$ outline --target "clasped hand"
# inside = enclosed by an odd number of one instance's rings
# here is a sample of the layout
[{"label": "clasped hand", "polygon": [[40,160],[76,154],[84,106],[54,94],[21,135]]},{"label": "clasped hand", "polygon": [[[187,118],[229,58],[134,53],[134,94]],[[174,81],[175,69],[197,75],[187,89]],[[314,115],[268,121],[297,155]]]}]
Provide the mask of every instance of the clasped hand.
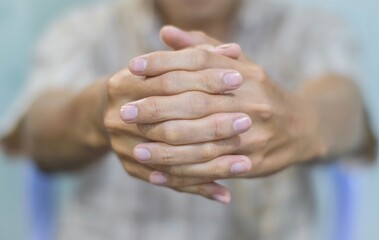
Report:
[{"label": "clasped hand", "polygon": [[262,68],[244,56],[237,44],[223,45],[199,32],[185,32],[172,27],[164,27],[161,33],[163,41],[175,51],[154,52],[134,58],[128,68],[114,75],[108,82],[108,103],[104,121],[110,137],[112,147],[122,161],[124,167],[129,174],[157,185],[169,187],[178,191],[198,194],[211,199],[226,203],[230,201],[230,193],[225,187],[215,182],[220,179],[261,177],[274,173],[288,166],[304,161],[321,154],[320,139],[317,129],[317,118],[305,103],[299,100],[297,96],[280,88],[273,83]]}]

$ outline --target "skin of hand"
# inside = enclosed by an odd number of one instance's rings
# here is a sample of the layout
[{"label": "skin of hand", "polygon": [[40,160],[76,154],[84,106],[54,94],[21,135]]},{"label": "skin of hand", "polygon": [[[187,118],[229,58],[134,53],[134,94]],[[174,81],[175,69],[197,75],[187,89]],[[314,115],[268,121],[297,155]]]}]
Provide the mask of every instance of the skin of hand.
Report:
[{"label": "skin of hand", "polygon": [[[111,150],[119,154],[125,168],[130,174],[146,181],[153,180],[152,182],[162,181],[162,175],[145,165],[134,160],[133,149],[138,143],[150,141],[133,126],[125,124],[120,120],[119,111],[122,104],[149,96],[161,96],[180,93],[186,91],[202,91],[216,94],[232,90],[239,87],[240,83],[229,85],[223,79],[223,74],[235,72],[227,68],[221,69],[207,70],[208,79],[199,79],[197,74],[183,72],[178,75],[170,73],[149,79],[132,75],[127,69],[118,73],[111,78],[100,79],[79,93],[74,93],[67,90],[49,90],[39,96],[32,104],[17,126],[8,134],[0,139],[0,146],[10,154],[26,155],[32,159],[42,171],[49,173],[77,171],[95,162]],[[165,186],[171,187],[178,191],[187,192],[201,195],[224,203],[230,201],[230,194],[226,188],[205,178],[183,178],[166,175]],[[241,52],[238,45],[232,44],[227,47],[213,48],[214,52],[232,58],[238,58]],[[188,47],[196,45],[201,48],[211,49],[208,40],[192,38],[197,42],[187,42],[176,41],[183,47]],[[178,77],[188,80],[186,81],[176,81]],[[168,134],[163,134],[163,138]],[[154,138],[159,140],[159,136]]]},{"label": "skin of hand", "polygon": [[[137,144],[164,141],[153,136],[154,129],[159,130],[156,123],[150,124],[126,124],[120,120],[119,110],[124,104],[153,96],[162,97],[172,95],[193,94],[195,90],[199,94],[211,93],[215,96],[231,98],[256,94],[253,92],[241,94],[246,87],[254,84],[246,84],[246,75],[242,85],[230,87],[218,78],[206,78],[199,81],[196,72],[207,71],[201,70],[182,77],[188,81],[171,78],[158,80],[160,75],[153,77],[136,76],[125,70],[117,74],[110,80],[106,79],[97,81],[89,87],[78,93],[67,91],[49,91],[39,97],[28,110],[24,117],[10,133],[1,139],[0,145],[9,152],[28,155],[43,170],[47,172],[74,171],[95,162],[102,155],[112,150],[104,125],[103,111],[105,107],[105,122],[113,138],[113,147],[122,154],[126,152],[125,159],[135,164],[130,165],[123,161],[126,168],[136,177],[166,186],[189,186],[185,188],[177,188],[175,190],[199,194],[223,202],[230,202],[230,195],[226,189],[212,182],[213,179],[201,178],[202,184],[190,185],[194,178],[174,177],[170,174],[170,166],[179,167],[174,165],[156,164],[146,162],[137,164],[133,155],[133,149]],[[316,135],[311,134],[314,138],[322,134],[324,140],[320,151],[324,154],[326,144],[327,156],[338,156],[359,150],[366,156],[374,156],[375,148],[364,149],[369,146],[376,146],[375,141],[366,118],[362,100],[358,88],[350,81],[341,77],[329,76],[325,78],[318,78],[303,86],[295,95],[284,92],[282,97],[291,104],[287,104],[288,110],[295,111],[292,105],[296,106],[300,105],[298,114],[301,118],[296,128],[300,137],[309,134],[311,127],[302,127],[307,122],[300,113],[308,111],[310,116],[317,112],[316,116],[308,124],[314,128]],[[219,47],[220,43],[198,32],[187,33],[171,27],[167,27],[162,30],[162,38],[166,44],[176,50],[192,47],[197,45],[225,56],[234,63],[224,69],[234,69],[233,65],[237,62],[244,62],[251,64],[242,54],[237,45],[222,46],[217,49],[209,49],[209,44]],[[188,142],[192,138],[198,141],[201,134],[210,134],[209,129],[195,132],[193,127],[191,132],[186,138]],[[166,137],[175,137],[172,132],[175,128],[175,120],[169,120],[170,124],[162,124],[165,128]],[[268,79],[254,83],[257,87],[270,86]],[[205,143],[210,154],[214,154],[210,140]],[[211,55],[199,49],[188,49],[194,52],[198,51],[206,57]],[[277,107],[267,111],[280,116],[286,116],[273,110],[282,109]],[[230,118],[226,117],[221,126],[231,125]],[[266,137],[269,131],[260,131],[256,136]],[[250,156],[252,149],[245,153],[236,151],[236,154]],[[253,115],[251,129],[256,129],[256,120]],[[318,144],[311,144],[310,148],[305,150],[311,152]],[[252,169],[245,175],[250,177],[255,165],[252,161]],[[163,174],[152,170],[160,168],[165,171]],[[264,130],[267,124],[262,124],[257,130]],[[153,126],[144,136],[140,131],[148,129]],[[217,136],[224,136],[217,126]],[[274,114],[270,115],[265,122],[273,120]],[[246,138],[248,132],[240,135],[242,140]],[[172,159],[173,155],[166,152],[167,159]],[[270,104],[274,103],[280,99],[277,95]],[[267,92],[283,92],[274,86],[275,91]],[[173,72],[167,72],[168,76],[174,76]],[[245,113],[240,112],[241,116],[249,116]],[[248,159],[241,156],[242,162]],[[240,86],[238,94],[234,91]],[[298,159],[306,154],[299,154]],[[125,97],[124,92],[131,93]],[[208,104],[205,109],[213,107]],[[268,106],[264,101],[262,106]],[[121,129],[117,135],[117,128]],[[182,154],[180,159],[185,160]],[[182,54],[185,50],[177,52]],[[184,109],[183,105],[178,109]],[[155,81],[145,81],[150,79]]]},{"label": "skin of hand", "polygon": [[[249,177],[260,177],[272,174],[294,164],[307,162],[319,158],[339,156],[348,153],[360,153],[372,158],[376,153],[366,148],[376,141],[369,131],[359,90],[353,82],[342,77],[334,75],[328,75],[305,84],[297,92],[289,92],[281,89],[272,82],[263,69],[242,55],[233,59],[198,48],[199,49],[187,49],[175,52],[163,52],[147,54],[131,61],[130,69],[134,74],[142,76],[159,75],[164,68],[191,71],[203,71],[209,68],[229,67],[239,72],[244,81],[240,87],[225,94],[209,94],[205,92],[186,92],[175,96],[157,97],[150,97],[125,105],[120,112],[125,123],[136,123],[140,129],[152,134],[156,133],[156,124],[169,123],[173,126],[167,129],[168,137],[164,142],[158,141],[152,137],[148,136],[153,142],[140,144],[133,150],[136,159],[171,176],[208,178],[215,180],[224,178]],[[208,37],[201,33],[188,33],[172,27],[162,29],[162,38],[166,44],[174,49],[181,49],[186,46],[206,42],[217,45],[217,41]],[[231,127],[230,122],[223,121],[221,117],[235,112],[244,113],[249,116],[233,123],[232,128],[237,129],[242,126],[250,129],[246,132],[232,137],[228,135]],[[339,113],[335,114],[335,109],[340,109]]]},{"label": "skin of hand", "polygon": [[[132,176],[159,185],[169,187],[177,191],[199,194],[205,197],[224,203],[230,202],[230,194],[226,188],[214,182],[212,178],[205,177],[197,178],[172,176],[167,173],[156,172],[157,166],[140,163],[135,160],[133,149],[139,144],[150,141],[169,142],[173,143],[172,134],[176,132],[177,123],[168,121],[159,123],[145,125],[125,124],[120,117],[120,109],[125,103],[153,96],[168,96],[179,95],[187,91],[203,92],[209,94],[221,94],[232,91],[240,86],[242,82],[241,76],[235,71],[226,66],[222,68],[210,68],[203,71],[179,71],[175,68],[161,71],[157,75],[141,76],[133,74],[127,69],[115,74],[108,82],[108,97],[104,120],[104,124],[108,132],[112,149],[119,157],[126,171]],[[221,123],[229,125],[229,129],[224,129],[219,138],[233,137],[248,130],[252,123],[246,114],[235,112],[215,115],[195,124],[199,128],[201,124],[207,129],[208,121]],[[240,57],[241,50],[237,44],[222,45],[214,48],[210,43],[217,43],[206,39],[199,39],[197,49],[208,51],[233,59]],[[186,141],[190,143],[198,141],[203,141],[202,136],[199,138],[193,134],[176,142]],[[232,127],[235,122],[242,126],[236,129]],[[182,48],[189,44],[182,43]]]},{"label": "skin of hand", "polygon": [[[149,139],[155,141],[138,144],[133,151],[134,156],[138,161],[163,172],[161,181],[149,180],[157,184],[165,185],[167,180],[174,176],[212,180],[241,177],[259,177],[272,174],[289,166],[326,155],[326,148],[320,129],[319,119],[311,104],[295,94],[286,91],[275,85],[262,68],[243,56],[234,59],[200,48],[193,48],[176,51],[157,52],[138,57],[131,61],[130,70],[133,74],[146,78],[184,72],[203,75],[202,79],[210,79],[205,72],[210,69],[232,68],[243,81],[240,87],[223,94],[200,90],[177,93],[173,96],[159,96],[153,95],[137,101],[130,102],[122,107],[121,114],[123,121],[135,127]],[[180,42],[170,43],[169,31],[180,31],[172,28],[164,30],[162,38],[172,48],[182,48],[189,39],[181,38]],[[180,76],[177,81],[187,81]],[[155,137],[164,136],[163,141]],[[202,34],[198,39],[205,38]],[[235,135],[231,134],[237,132],[241,134]]]}]

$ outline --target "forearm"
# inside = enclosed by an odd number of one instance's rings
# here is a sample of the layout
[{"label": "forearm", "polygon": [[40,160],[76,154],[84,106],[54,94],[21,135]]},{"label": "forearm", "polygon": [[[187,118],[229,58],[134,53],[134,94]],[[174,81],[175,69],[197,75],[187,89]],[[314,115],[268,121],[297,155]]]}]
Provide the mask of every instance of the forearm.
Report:
[{"label": "forearm", "polygon": [[299,91],[301,97],[313,107],[319,119],[319,125],[326,151],[324,156],[331,157],[354,153],[362,153],[366,155],[373,155],[371,147],[375,141],[371,134],[367,121],[362,97],[357,86],[351,81],[344,78],[333,75],[329,75],[315,81],[311,81],[304,86]]},{"label": "forearm", "polygon": [[[8,142],[7,148],[14,150],[30,157],[38,164],[40,168],[46,171],[67,171],[83,167],[96,160],[100,156],[108,151],[109,147],[108,139],[102,122],[105,97],[105,81],[98,81],[88,88],[78,94],[74,94],[66,91],[50,91],[43,94],[34,102],[23,119],[20,123],[16,132],[18,132],[17,136],[12,136],[14,141]],[[15,146],[8,146],[11,144]]]}]

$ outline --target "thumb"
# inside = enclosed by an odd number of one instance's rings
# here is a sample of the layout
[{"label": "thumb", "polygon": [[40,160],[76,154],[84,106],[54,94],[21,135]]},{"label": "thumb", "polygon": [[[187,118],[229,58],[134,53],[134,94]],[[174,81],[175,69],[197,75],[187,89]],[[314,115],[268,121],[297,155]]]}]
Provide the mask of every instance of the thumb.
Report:
[{"label": "thumb", "polygon": [[169,47],[175,50],[183,49],[184,48],[193,47],[197,45],[202,45],[206,44],[216,46],[222,44],[222,43],[212,38],[201,32],[191,32],[185,31],[173,26],[165,26],[161,29],[160,34],[161,40]]},{"label": "thumb", "polygon": [[230,44],[221,45],[221,42],[207,35],[202,32],[194,31],[191,32],[182,30],[176,27],[172,26],[165,26],[161,29],[160,34],[161,40],[169,47],[175,50],[178,50],[186,48],[195,47],[199,47],[203,46],[208,45],[215,47],[216,48],[207,50],[229,57],[236,59],[240,57],[241,53],[241,49],[239,45],[234,43]]}]

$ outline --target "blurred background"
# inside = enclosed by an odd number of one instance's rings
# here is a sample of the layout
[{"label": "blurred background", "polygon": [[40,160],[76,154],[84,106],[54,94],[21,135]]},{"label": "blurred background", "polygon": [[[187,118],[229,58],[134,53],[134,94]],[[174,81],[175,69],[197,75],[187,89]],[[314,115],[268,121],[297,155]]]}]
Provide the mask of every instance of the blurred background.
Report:
[{"label": "blurred background", "polygon": [[[379,217],[379,168],[377,164],[375,166],[363,167],[352,170],[345,170],[335,166],[321,167],[314,171],[314,181],[317,191],[317,197],[319,217],[319,239],[347,239],[342,232],[349,233],[349,239],[360,240],[375,240],[379,239],[378,221]],[[34,47],[39,38],[49,23],[76,7],[97,2],[93,0],[14,0],[10,1],[0,0],[0,119],[5,115],[28,73]],[[296,4],[305,5],[326,9],[336,14],[346,21],[352,28],[361,44],[363,50],[361,62],[361,79],[366,102],[370,108],[372,121],[377,134],[379,133],[379,95],[375,92],[379,91],[379,67],[378,63],[379,47],[377,43],[379,38],[378,16],[379,1],[375,0],[281,0],[296,2]],[[30,166],[25,161],[14,159],[9,159],[0,152],[0,240],[20,240],[27,239],[31,231],[29,221],[30,220],[28,182],[30,178]],[[54,180],[58,187],[56,199],[60,206],[64,205],[66,190],[70,186],[69,178],[62,176]]]}]

